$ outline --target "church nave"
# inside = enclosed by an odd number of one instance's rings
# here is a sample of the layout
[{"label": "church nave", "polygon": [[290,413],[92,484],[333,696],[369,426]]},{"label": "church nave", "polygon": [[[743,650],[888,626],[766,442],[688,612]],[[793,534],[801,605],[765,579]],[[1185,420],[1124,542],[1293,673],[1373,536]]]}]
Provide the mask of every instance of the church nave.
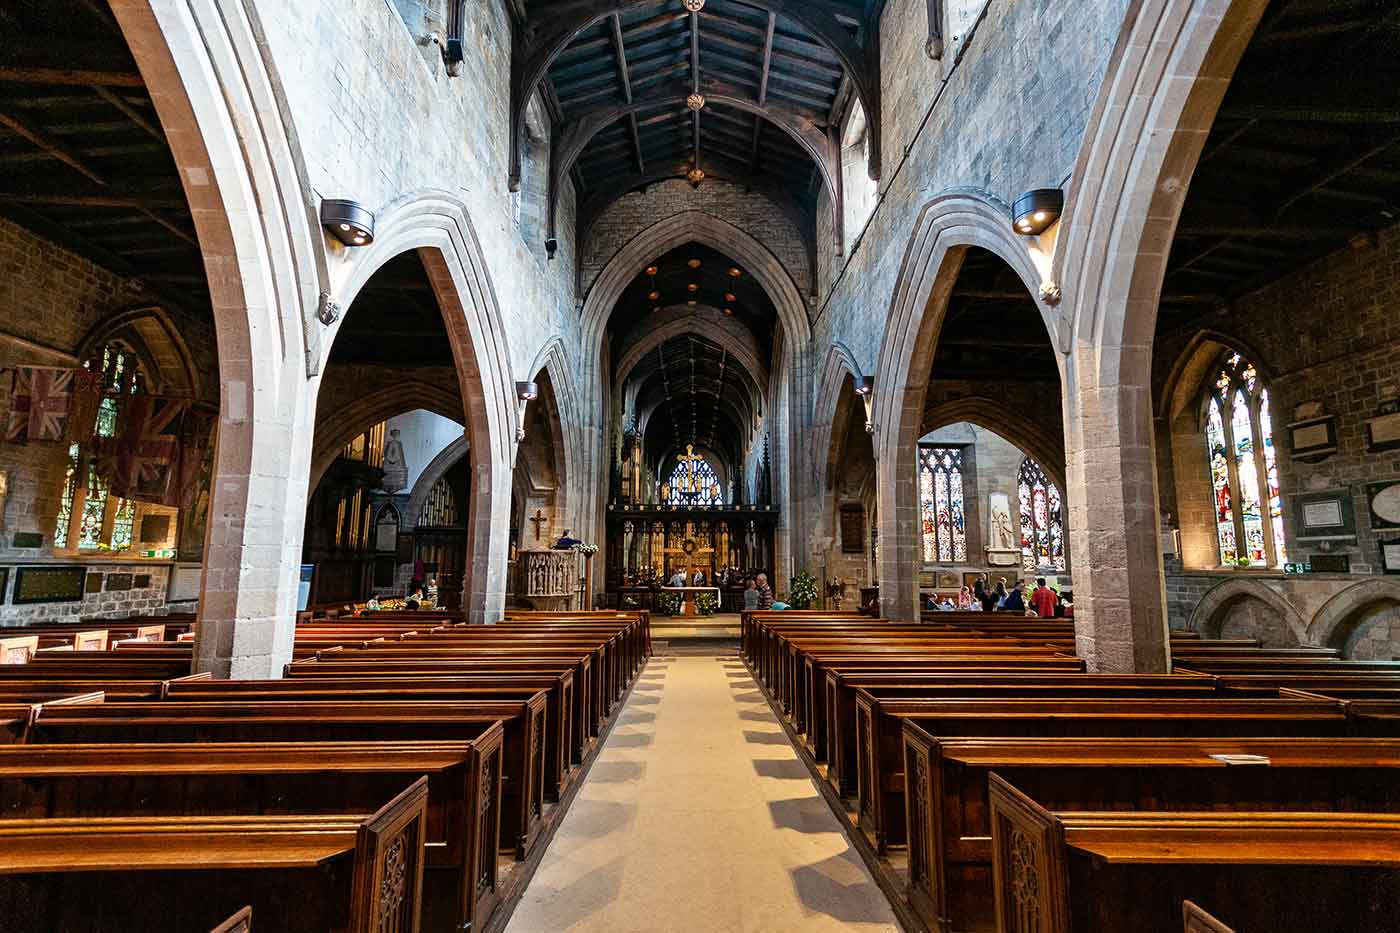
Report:
[{"label": "church nave", "polygon": [[642,673],[506,929],[511,933],[550,931],[755,931],[898,931],[890,906],[855,852],[744,665],[732,656],[683,655],[654,657]]}]

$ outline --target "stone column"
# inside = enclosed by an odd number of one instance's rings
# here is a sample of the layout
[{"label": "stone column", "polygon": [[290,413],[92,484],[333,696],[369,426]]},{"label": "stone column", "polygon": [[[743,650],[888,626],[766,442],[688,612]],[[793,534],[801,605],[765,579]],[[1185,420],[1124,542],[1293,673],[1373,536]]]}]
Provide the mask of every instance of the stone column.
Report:
[{"label": "stone column", "polygon": [[1097,348],[1080,344],[1066,364],[1065,423],[1070,550],[1075,555],[1074,582],[1077,651],[1091,671],[1129,673],[1169,672],[1170,661],[1158,511],[1150,380],[1151,346]]},{"label": "stone column", "polygon": [[310,471],[316,383],[302,379],[285,383],[300,396],[285,407],[269,406],[253,414],[250,382],[225,378],[204,558],[204,567],[193,670],[231,678],[278,678],[292,655],[305,515]]},{"label": "stone column", "polygon": [[889,429],[883,424],[877,424],[876,463],[879,546],[878,576],[881,614],[887,618],[904,621],[919,620],[918,583],[920,544],[917,478],[917,437],[897,443],[886,443],[881,435]]},{"label": "stone column", "polygon": [[[465,601],[468,622],[475,624],[493,624],[503,618],[506,596],[506,574],[508,562],[511,496],[513,465],[507,461],[479,462],[473,459],[468,525],[468,546],[467,573],[470,579]],[[485,443],[474,448],[473,455],[478,450],[495,450],[491,444]]]}]

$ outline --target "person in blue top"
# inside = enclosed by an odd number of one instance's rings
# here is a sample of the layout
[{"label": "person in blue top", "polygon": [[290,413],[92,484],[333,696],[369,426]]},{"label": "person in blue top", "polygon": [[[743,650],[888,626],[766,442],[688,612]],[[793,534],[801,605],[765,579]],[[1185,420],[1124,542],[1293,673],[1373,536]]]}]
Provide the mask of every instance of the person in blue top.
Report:
[{"label": "person in blue top", "polygon": [[566,528],[562,535],[552,548],[556,550],[570,550],[583,542],[577,539],[571,538],[571,530]]},{"label": "person in blue top", "polygon": [[1017,581],[1012,587],[1010,591],[1002,602],[999,608],[1004,611],[1011,612],[1024,613],[1026,608],[1023,593],[1023,582]]}]

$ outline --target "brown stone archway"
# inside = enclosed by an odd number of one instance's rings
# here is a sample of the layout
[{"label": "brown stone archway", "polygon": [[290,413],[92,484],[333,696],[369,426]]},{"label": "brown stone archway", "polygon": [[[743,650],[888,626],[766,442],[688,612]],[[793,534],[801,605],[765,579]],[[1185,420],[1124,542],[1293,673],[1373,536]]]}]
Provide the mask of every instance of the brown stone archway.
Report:
[{"label": "brown stone archway", "polygon": [[220,411],[193,669],[222,676],[277,677],[291,656],[299,558],[314,405],[304,389],[310,330],[306,325],[325,282],[324,241],[304,208],[308,198],[294,133],[282,106],[276,76],[259,43],[256,10],[224,18],[215,7],[183,0],[111,0],[110,9],[130,46],[178,168],[195,225],[211,293],[219,361]]},{"label": "brown stone archway", "polygon": [[[1032,298],[1041,294],[1041,273],[1034,250],[1036,245],[1012,232],[1006,207],[974,194],[958,193],[940,196],[926,204],[904,257],[876,367],[873,422],[875,426],[880,552],[881,614],[894,619],[918,619],[917,574],[919,543],[917,516],[917,443],[923,433],[924,413],[939,334],[967,249],[978,246],[996,255],[1014,271]],[[1052,346],[1059,346],[1062,321],[1054,306],[1040,297],[1035,302]]]},{"label": "brown stone archway", "polygon": [[1065,413],[1071,548],[1082,557],[1076,583],[1076,627],[1079,651],[1093,670],[1150,672],[1171,669],[1160,537],[1150,378],[1157,307],[1173,237],[1194,169],[1234,71],[1268,0],[1136,0],[1131,5],[1085,133],[1062,223],[1058,225],[1053,270],[1064,296],[1066,367]]}]

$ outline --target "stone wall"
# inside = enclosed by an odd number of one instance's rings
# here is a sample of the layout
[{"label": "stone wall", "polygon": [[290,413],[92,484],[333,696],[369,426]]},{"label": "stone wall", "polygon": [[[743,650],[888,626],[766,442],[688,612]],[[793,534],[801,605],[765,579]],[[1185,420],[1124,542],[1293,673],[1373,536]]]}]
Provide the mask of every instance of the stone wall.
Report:
[{"label": "stone wall", "polygon": [[[1066,185],[1076,160],[1087,121],[1129,4],[1124,0],[1090,0],[1050,4],[993,0],[957,65],[950,54],[936,62],[925,55],[926,4],[923,0],[890,0],[881,20],[883,118],[881,199],[864,237],[841,257],[832,256],[831,237],[818,234],[818,281],[825,283],[816,314],[818,347],[837,340],[849,346],[863,370],[873,370],[883,335],[885,319],[908,242],[920,210],[934,196],[954,189],[975,190],[1009,205],[1025,189]],[[817,212],[818,222],[829,224],[829,211],[824,193]]]},{"label": "stone wall", "polygon": [[[209,318],[163,301],[135,281],[126,279],[0,217],[0,303],[8,312],[0,324],[0,368],[16,365],[77,366],[78,356],[105,339],[101,326],[117,313],[156,305],[178,331],[190,354],[189,365],[201,378],[199,389],[203,402],[218,403],[217,352]],[[0,513],[0,561],[70,562],[73,557],[53,554],[53,535],[70,460],[68,443],[41,440],[18,445],[0,440],[0,470],[9,473],[9,494]],[[0,426],[8,420],[11,397],[11,375],[0,375]],[[43,536],[40,548],[14,548],[14,534],[33,532]],[[174,513],[158,506],[138,506],[135,523],[138,532],[145,513]],[[174,546],[175,524],[165,541],[148,543],[147,548]],[[25,607],[32,615],[44,607]],[[61,612],[78,613],[78,608],[63,608]],[[136,597],[114,597],[124,602]]]},{"label": "stone wall", "polygon": [[793,218],[761,194],[721,180],[708,179],[697,189],[682,179],[672,179],[624,196],[613,203],[592,224],[581,256],[579,296],[586,295],[593,282],[617,250],[639,233],[666,217],[692,210],[709,214],[745,231],[761,243],[776,256],[805,297],[811,293],[811,271],[805,237]]},{"label": "stone wall", "polygon": [[[1359,240],[1232,304],[1158,337],[1154,359],[1154,386],[1159,414],[1172,398],[1194,399],[1199,386],[1170,384],[1174,370],[1206,334],[1216,341],[1235,346],[1254,360],[1268,380],[1290,559],[1307,559],[1312,553],[1348,556],[1353,575],[1339,579],[1339,587],[1379,574],[1380,536],[1371,528],[1366,488],[1370,483],[1400,479],[1400,451],[1372,452],[1366,449],[1365,423],[1386,399],[1400,398],[1400,318],[1400,227],[1391,227],[1371,240]],[[1179,416],[1158,418],[1157,439],[1161,509],[1181,524],[1184,539],[1191,539],[1192,523],[1210,522],[1209,481],[1202,458],[1188,457],[1204,447],[1194,407]],[[1299,543],[1293,500],[1299,493],[1343,488],[1351,495],[1357,534],[1356,543]],[[1287,426],[1301,405],[1312,403],[1337,419],[1338,451],[1320,462],[1308,463],[1290,458]],[[1222,576],[1253,577],[1253,571],[1204,575],[1184,569],[1179,561],[1168,569],[1169,617],[1173,626],[1185,626],[1206,590],[1202,583]],[[1187,553],[1187,567],[1211,560],[1212,554]]]},{"label": "stone wall", "polygon": [[[15,585],[15,567],[11,568],[0,610],[0,623],[12,626],[37,623],[72,622],[86,619],[158,614],[165,610],[170,568],[169,564],[102,562],[87,563],[87,574],[103,574],[103,589],[86,595],[79,602],[13,605],[11,593]],[[140,589],[106,590],[107,577],[113,574],[150,575],[149,586]]]},{"label": "stone wall", "polygon": [[541,205],[535,180],[542,178],[549,159],[547,136],[530,147],[520,194],[508,190],[511,23],[505,0],[464,3],[464,41],[468,52],[460,78],[448,77],[439,57],[423,56],[419,31],[410,29],[397,9],[383,0],[354,0],[340,5],[255,0],[304,155],[312,193],[317,197],[352,197],[378,211],[417,192],[443,189],[466,203],[504,319],[514,369],[521,375],[549,339],[561,334],[571,355],[578,347],[574,292],[574,194],[566,189],[559,220],[559,250],[554,261],[547,260],[542,237],[534,234]]}]

